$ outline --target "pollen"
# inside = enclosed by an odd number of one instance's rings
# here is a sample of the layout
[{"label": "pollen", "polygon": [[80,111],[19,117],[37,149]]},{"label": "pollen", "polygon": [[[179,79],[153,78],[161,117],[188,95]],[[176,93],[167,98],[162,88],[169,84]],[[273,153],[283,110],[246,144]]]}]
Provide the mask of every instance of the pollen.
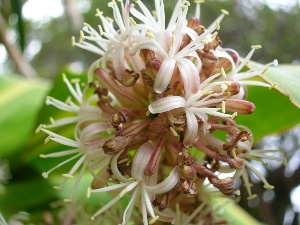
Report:
[{"label": "pollen", "polygon": [[159,218],[159,216],[156,216],[150,220],[149,223],[150,224],[154,224]]},{"label": "pollen", "polygon": [[[221,73],[224,79],[225,77],[226,79],[226,74],[224,68],[222,66],[221,71]],[[230,86],[230,85],[229,84],[229,86]]]},{"label": "pollen", "polygon": [[152,39],[155,39],[155,36],[149,32],[146,32],[146,36]]},{"label": "pollen", "polygon": [[229,15],[229,12],[227,10],[223,9],[220,11],[225,15]]},{"label": "pollen", "polygon": [[75,39],[75,37],[73,35],[71,38],[71,46],[74,47],[76,42]]},{"label": "pollen", "polygon": [[73,179],[75,177],[69,174],[62,174],[62,176],[69,179]]},{"label": "pollen", "polygon": [[251,200],[257,197],[257,194],[253,194],[247,198],[247,200]]},{"label": "pollen", "polygon": [[251,48],[254,49],[261,49],[263,47],[260,45],[252,45]]},{"label": "pollen", "polygon": [[137,24],[133,18],[131,17],[129,17],[130,23],[134,26],[138,25]]}]

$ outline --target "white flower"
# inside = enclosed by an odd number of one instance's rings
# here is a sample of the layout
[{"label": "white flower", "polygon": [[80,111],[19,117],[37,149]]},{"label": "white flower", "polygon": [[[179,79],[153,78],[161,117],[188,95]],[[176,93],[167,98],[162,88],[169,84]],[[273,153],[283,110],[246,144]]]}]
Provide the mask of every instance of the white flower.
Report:
[{"label": "white flower", "polygon": [[[197,93],[191,95],[186,99],[180,96],[168,96],[160,99],[153,102],[149,105],[149,111],[154,114],[170,111],[176,109],[183,108],[185,115],[186,115],[187,129],[184,139],[184,143],[188,145],[194,141],[197,137],[199,128],[197,118],[199,118],[206,125],[202,128],[204,133],[208,133],[209,126],[207,124],[208,115],[211,115],[225,117],[230,117],[232,116],[223,112],[219,112],[222,108],[211,107],[214,105],[222,103],[227,97],[223,96],[227,88],[227,84],[218,82],[212,83],[208,83],[221,74],[217,74],[209,78],[199,85],[199,89]],[[211,91],[213,87],[217,86],[221,86],[221,92],[216,92]],[[221,98],[216,98],[219,96]]]},{"label": "white flower", "polygon": [[121,182],[121,183],[106,187],[94,190],[88,189],[88,198],[91,193],[100,192],[106,192],[114,190],[122,190],[117,196],[104,206],[97,212],[93,215],[92,219],[105,211],[113,205],[122,198],[126,194],[133,191],[132,196],[124,212],[122,225],[127,224],[131,216],[134,206],[137,206],[141,211],[144,225],[148,225],[148,213],[152,219],[150,219],[149,224],[153,223],[160,218],[156,213],[151,201],[156,194],[161,194],[169,191],[176,185],[179,180],[180,176],[177,167],[174,167],[170,174],[165,180],[158,184],[154,184],[157,175],[145,176],[144,174],[147,164],[151,157],[155,149],[155,147],[150,140],[140,147],[134,157],[131,169],[131,174],[132,178],[127,178],[122,175],[118,168],[118,159],[122,152],[118,153],[112,160],[111,165],[111,169],[113,174],[115,178]]},{"label": "white flower", "polygon": [[[110,160],[111,156],[104,153],[103,150],[98,148],[98,146],[104,143],[109,138],[102,138],[96,141],[96,144],[87,142],[85,144],[82,140],[89,140],[91,134],[97,134],[106,131],[106,127],[101,126],[97,127],[97,123],[88,126],[82,131],[81,135],[81,139],[76,135],[75,136],[76,140],[72,140],[57,134],[44,128],[39,128],[50,136],[46,140],[46,142],[52,140],[65,146],[72,147],[72,149],[46,154],[41,154],[40,157],[43,158],[57,158],[67,156],[71,157],[67,159],[58,164],[46,172],[43,172],[42,174],[44,178],[48,178],[49,174],[56,169],[72,161],[77,159],[76,163],[73,166],[66,174],[62,174],[64,178],[63,183],[59,186],[54,186],[55,189],[61,189],[61,187],[68,179],[73,179],[76,171],[81,167],[81,168],[77,177],[74,185],[69,195],[69,198],[65,199],[65,201],[71,201],[71,199],[76,190],[79,183],[86,169],[87,169],[93,174],[93,170],[105,168],[108,164]],[[92,163],[93,160],[96,163]]]}]

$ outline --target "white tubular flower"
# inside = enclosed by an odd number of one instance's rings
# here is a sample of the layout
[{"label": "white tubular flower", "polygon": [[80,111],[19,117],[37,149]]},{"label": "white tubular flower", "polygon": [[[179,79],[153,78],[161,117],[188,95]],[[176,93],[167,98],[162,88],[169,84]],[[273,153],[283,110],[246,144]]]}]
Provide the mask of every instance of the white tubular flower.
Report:
[{"label": "white tubular flower", "polygon": [[[149,49],[155,52],[156,56],[163,62],[154,82],[154,89],[156,93],[160,93],[164,92],[170,83],[172,77],[175,72],[175,68],[178,68],[181,79],[184,85],[185,96],[187,97],[191,94],[196,92],[200,83],[200,79],[199,75],[202,65],[202,63],[195,50],[203,49],[206,42],[211,41],[212,33],[217,27],[216,23],[213,23],[209,28],[199,35],[192,29],[187,26],[187,21],[186,17],[189,4],[185,1],[179,0],[176,5],[169,24],[167,28],[165,28],[163,1],[155,0],[157,21],[151,14],[141,1],[137,1],[142,10],[143,14],[133,8],[130,12],[145,24],[140,25],[145,31],[147,37],[141,37],[133,49],[133,52],[143,49]],[[185,35],[188,35],[191,40],[186,46],[182,46]],[[220,22],[224,15],[223,15],[219,19]]]},{"label": "white tubular flower", "polygon": [[[104,152],[96,146],[89,146],[83,143],[82,140],[87,140],[94,134],[102,131],[106,131],[106,127],[100,129],[95,126],[98,124],[92,124],[94,131],[86,131],[91,129],[88,125],[82,132],[83,136],[81,141],[79,137],[75,134],[76,141],[62,136],[55,133],[44,128],[41,128],[41,130],[49,135],[45,142],[52,140],[65,146],[72,147],[72,149],[46,154],[41,154],[40,157],[43,158],[57,158],[67,156],[71,157],[62,162],[58,164],[46,172],[43,172],[42,175],[45,179],[48,178],[49,174],[56,169],[76,159],[77,159],[76,163],[73,166],[68,173],[61,175],[65,178],[60,186],[54,186],[55,189],[61,189],[64,183],[69,179],[73,179],[76,171],[81,167],[81,168],[77,177],[74,185],[69,196],[69,198],[65,199],[66,202],[70,201],[77,188],[82,176],[86,169],[91,169],[90,165],[92,160],[96,161],[97,160],[107,164],[104,159],[112,157],[103,153]],[[104,167],[98,163],[96,169]],[[102,144],[108,139],[102,138]],[[92,132],[92,134],[87,135],[88,132]]]},{"label": "white tubular flower", "polygon": [[[226,49],[218,48],[214,51],[213,51],[216,56],[229,60],[230,64],[231,64],[231,68],[227,74],[226,72],[226,78],[223,80],[236,81],[242,85],[250,85],[267,87],[271,87],[271,85],[270,85],[265,82],[255,80],[251,80],[251,77],[252,78],[263,75],[267,70],[270,66],[276,66],[278,65],[278,61],[276,59],[272,62],[269,63],[265,65],[263,69],[259,70],[256,70],[250,69],[246,71],[241,72],[244,67],[248,64],[255,50],[259,49],[262,47],[259,45],[253,45],[251,50],[245,58],[241,58],[237,52],[231,49]],[[237,59],[233,59],[233,54],[234,56]]]},{"label": "white tubular flower", "polygon": [[[92,95],[89,97],[85,96],[86,89],[82,93],[80,86],[80,79],[74,79],[70,82],[67,78],[65,74],[63,74],[63,80],[66,84],[70,92],[72,97],[74,98],[77,103],[73,102],[70,96],[65,103],[52,97],[47,97],[46,101],[46,105],[52,105],[61,110],[66,111],[71,113],[75,113],[75,115],[57,120],[51,119],[51,124],[44,126],[49,128],[67,125],[72,123],[88,121],[101,121],[106,122],[105,118],[107,118],[100,108],[95,105],[95,101],[98,100],[97,95]],[[76,83],[74,88],[71,82]]]},{"label": "white tubular flower", "polygon": [[[137,71],[140,71],[139,58],[132,56],[129,52],[135,42],[134,37],[140,33],[134,28],[136,24],[132,17],[129,16],[129,11],[131,7],[129,0],[126,0],[125,4],[121,1],[121,11],[118,7],[116,2],[113,0],[107,4],[113,11],[114,20],[103,16],[103,13],[97,9],[96,17],[97,15],[102,22],[102,26],[99,25],[99,31],[94,30],[90,25],[85,23],[82,31],[80,34],[80,39],[78,43],[76,43],[73,37],[72,41],[73,45],[95,53],[101,56],[100,61],[104,69],[107,70],[107,63],[112,61],[112,66],[115,74],[118,80],[128,80],[126,70],[132,67]],[[130,61],[134,64],[128,65],[125,58],[135,59]],[[115,22],[118,28],[116,30],[113,23]],[[100,64],[98,60],[96,64]]]},{"label": "white tubular flower", "polygon": [[[210,81],[219,76],[219,73],[205,80],[199,87],[200,90],[196,93],[190,96],[186,99],[180,96],[169,96],[160,99],[153,102],[149,105],[149,111],[154,114],[166,112],[173,110],[182,108],[184,110],[186,118],[187,128],[186,134],[184,138],[184,143],[187,145],[192,143],[197,137],[199,128],[197,118],[199,118],[206,125],[202,127],[204,133],[208,133],[209,126],[207,124],[208,115],[218,116],[223,117],[230,117],[232,116],[223,112],[219,112],[222,108],[211,107],[222,102],[228,97],[223,96],[228,86],[224,83],[213,83],[209,84]],[[221,86],[221,92],[213,92],[212,88],[217,86]]]},{"label": "white tubular flower", "polygon": [[[176,185],[179,180],[180,175],[176,166],[173,169],[167,178],[159,184],[151,185],[155,180],[156,175],[149,176],[145,176],[144,173],[148,163],[153,153],[154,153],[155,147],[151,141],[148,141],[140,147],[134,157],[131,170],[131,174],[132,178],[127,178],[122,175],[118,168],[118,159],[122,152],[118,153],[112,160],[111,165],[111,169],[114,177],[122,183],[116,184],[112,186],[102,188],[94,190],[88,189],[88,198],[91,193],[100,192],[106,192],[114,190],[121,190],[118,196],[117,196],[104,206],[97,212],[93,215],[92,219],[105,211],[126,195],[127,193],[132,192],[132,196],[124,212],[122,225],[127,224],[130,218],[135,205],[141,210],[144,225],[152,224],[159,219],[159,216],[155,215],[155,211],[151,201],[151,196],[157,194],[161,194],[169,191]],[[148,214],[151,218],[148,223]]]}]

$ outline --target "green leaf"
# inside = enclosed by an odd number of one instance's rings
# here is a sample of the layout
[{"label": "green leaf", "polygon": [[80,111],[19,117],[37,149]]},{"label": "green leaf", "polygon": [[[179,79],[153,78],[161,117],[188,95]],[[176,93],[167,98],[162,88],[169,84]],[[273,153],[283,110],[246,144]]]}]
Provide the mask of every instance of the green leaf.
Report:
[{"label": "green leaf", "polygon": [[1,158],[11,154],[20,148],[25,143],[32,132],[35,125],[37,113],[44,101],[43,99],[49,88],[49,83],[43,80],[26,80],[12,75],[8,76],[1,75],[0,78],[0,127],[1,147],[0,156]]},{"label": "green leaf", "polygon": [[[267,71],[262,77],[264,79],[269,83],[272,85],[276,85],[273,87],[278,90],[285,95],[287,95],[290,99],[293,104],[300,108],[300,91],[299,87],[300,81],[300,66],[296,65],[280,65],[276,67],[270,67]],[[253,62],[249,62],[248,66],[252,69],[261,69],[265,66],[264,65],[257,63]]]},{"label": "green leaf", "polygon": [[260,225],[264,224],[258,221],[238,205],[230,199],[229,199],[225,197],[219,197],[217,198],[213,198],[212,200],[215,205],[220,206],[221,206],[222,210],[224,211],[220,213],[220,217],[221,217],[227,220],[229,225]]},{"label": "green leaf", "polygon": [[267,135],[279,133],[283,132],[300,123],[300,119],[299,115],[300,111],[296,106],[291,103],[288,97],[280,93],[276,90],[263,87],[249,87],[248,91],[248,95],[246,100],[253,102],[255,104],[256,108],[253,114],[249,115],[238,115],[237,120],[237,124],[246,126],[252,131],[254,138],[255,142]]}]

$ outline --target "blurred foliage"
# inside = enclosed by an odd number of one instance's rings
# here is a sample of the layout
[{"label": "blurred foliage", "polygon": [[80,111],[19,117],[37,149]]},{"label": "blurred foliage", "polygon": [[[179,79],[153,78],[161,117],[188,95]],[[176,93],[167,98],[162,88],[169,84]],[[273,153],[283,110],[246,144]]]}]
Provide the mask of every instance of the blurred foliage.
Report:
[{"label": "blurred foliage", "polygon": [[[67,91],[60,76],[62,71],[66,73],[68,77],[78,77],[93,62],[98,56],[85,51],[71,47],[71,36],[79,37],[79,31],[66,13],[60,17],[49,20],[45,22],[39,21],[34,22],[22,17],[21,10],[26,1],[16,0],[0,0],[0,10],[8,25],[15,35],[15,43],[25,52],[25,56],[33,67],[38,71],[40,78],[46,78],[51,81],[39,80],[34,80],[27,82],[12,75],[0,77],[0,131],[1,143],[0,158],[9,158],[13,178],[7,188],[6,197],[0,196],[0,211],[10,215],[20,210],[27,210],[34,215],[49,209],[48,202],[61,197],[65,197],[70,187],[60,192],[54,192],[49,184],[56,186],[60,169],[50,181],[42,179],[41,173],[55,165],[55,161],[38,159],[38,154],[50,151],[58,151],[61,146],[51,142],[46,145],[42,145],[45,137],[41,134],[33,135],[36,124],[47,122],[51,115],[56,119],[63,116],[62,112],[55,111],[53,107],[42,106],[43,100],[50,88],[50,83],[53,82],[53,88],[49,95],[63,99],[67,97]],[[225,9],[231,13],[222,22],[219,34],[224,46],[235,49],[241,56],[245,56],[250,50],[250,46],[254,44],[261,44],[263,49],[256,51],[253,60],[265,63],[278,59],[280,63],[300,64],[300,46],[298,42],[300,35],[300,27],[295,25],[300,19],[300,5],[287,9],[272,10],[269,6],[249,0],[211,0],[202,5],[201,18],[201,23],[207,26],[219,15],[221,9]],[[249,100],[255,102],[257,110],[251,117],[251,121],[245,116],[240,118],[239,122],[249,126],[253,131],[257,140],[268,134],[281,132],[300,122],[299,111],[295,106],[290,103],[288,97],[281,95],[278,91],[259,88],[254,88],[249,96]],[[271,183],[280,186],[276,191],[276,197],[272,204],[260,202],[259,208],[254,209],[250,207],[248,201],[242,200],[241,205],[257,218],[269,224],[282,224],[286,207],[290,205],[289,191],[295,186],[300,183],[299,176],[295,175],[293,179],[285,180],[282,167],[270,173]],[[83,13],[84,21],[88,21],[95,28],[100,20],[95,17],[95,9],[100,8],[106,16],[111,14],[111,9],[106,7],[108,0],[94,1],[80,0],[74,1],[78,5],[83,2],[88,2],[88,12]],[[2,68],[7,73],[17,73],[14,62],[7,58]],[[297,72],[291,67],[287,68],[290,72],[286,73],[286,67],[281,70],[268,71],[277,74],[277,78],[288,76]],[[174,0],[165,0],[167,16],[171,14]],[[40,49],[35,55],[28,54],[30,46],[38,43]],[[243,214],[239,208],[227,210],[227,214]],[[288,85],[294,85],[293,91],[300,85],[296,81]],[[296,147],[289,153],[288,158],[293,157]],[[72,129],[62,131],[70,135]],[[295,97],[299,104],[299,96],[296,92]],[[84,183],[88,185],[91,180],[85,179]],[[261,107],[270,102],[271,107]],[[189,14],[193,16],[193,4]],[[148,1],[149,7],[153,7],[152,2]],[[255,186],[257,192],[264,192]],[[43,108],[37,117],[40,107]],[[81,15],[80,9],[76,13]],[[270,82],[278,82],[278,79]]]}]

